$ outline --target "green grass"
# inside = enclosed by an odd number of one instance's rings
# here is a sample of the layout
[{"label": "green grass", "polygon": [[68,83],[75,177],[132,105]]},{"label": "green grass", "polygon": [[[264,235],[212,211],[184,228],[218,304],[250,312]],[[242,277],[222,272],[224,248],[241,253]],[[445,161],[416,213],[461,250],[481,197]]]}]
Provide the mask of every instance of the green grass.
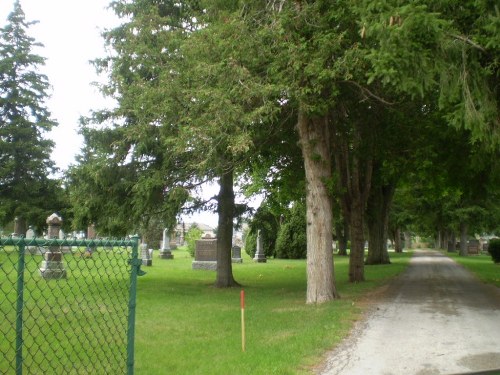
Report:
[{"label": "green grass", "polygon": [[[348,258],[335,256],[336,284],[342,299],[316,306],[306,305],[306,261],[269,259],[267,263],[255,263],[244,253],[244,264],[233,264],[234,278],[243,285],[246,296],[246,352],[241,350],[241,335],[240,288],[214,289],[215,271],[191,270],[192,259],[185,250],[175,250],[173,260],[154,258],[152,267],[142,267],[148,273],[138,279],[135,351],[135,375],[190,374],[267,374],[306,374],[321,361],[322,355],[346,336],[353,324],[361,316],[364,297],[405,269],[410,254],[392,254],[393,265],[365,267],[366,283],[352,284],[347,282]],[[38,272],[42,256],[32,255],[26,257],[24,322],[25,326],[24,373],[111,374],[124,372],[128,279],[127,252],[119,249],[116,253],[100,249],[89,259],[66,254],[64,260],[69,275],[66,280],[42,280]],[[8,361],[0,361],[0,373],[12,372],[15,318],[16,252],[6,247],[0,251],[0,334],[0,356]],[[48,366],[46,361],[54,355],[61,358],[52,363],[63,362],[64,369]]]},{"label": "green grass", "polygon": [[322,354],[345,337],[362,312],[358,301],[372,290],[386,282],[404,269],[409,258],[408,254],[392,255],[392,265],[366,267],[367,283],[351,284],[347,282],[347,258],[335,257],[337,287],[342,299],[317,306],[306,305],[306,263],[301,260],[279,260],[269,259],[267,263],[255,263],[246,257],[243,264],[233,264],[233,272],[236,280],[243,285],[246,296],[246,352],[241,351],[241,337],[240,288],[220,290],[212,287],[215,277],[215,272],[191,270],[191,259],[185,251],[175,250],[175,260],[154,259],[152,267],[145,267],[147,274],[139,279],[136,327],[136,374],[305,374],[314,365],[320,363]]},{"label": "green grass", "polygon": [[468,269],[476,275],[482,282],[494,285],[500,288],[500,264],[494,264],[489,254],[471,255],[466,257],[462,257],[457,254],[459,253],[445,253],[450,257]]},{"label": "green grass", "polygon": [[[23,298],[23,374],[55,373],[76,374],[123,373],[126,369],[126,334],[129,292],[129,253],[121,248],[109,251],[100,248],[89,258],[68,254],[64,254],[64,262],[68,277],[60,280],[46,280],[41,277],[39,271],[42,260],[42,255],[25,255],[25,263]],[[14,372],[15,360],[17,276],[18,254],[12,246],[0,249],[0,338],[0,374],[9,374]],[[55,355],[58,360],[51,360]]]}]

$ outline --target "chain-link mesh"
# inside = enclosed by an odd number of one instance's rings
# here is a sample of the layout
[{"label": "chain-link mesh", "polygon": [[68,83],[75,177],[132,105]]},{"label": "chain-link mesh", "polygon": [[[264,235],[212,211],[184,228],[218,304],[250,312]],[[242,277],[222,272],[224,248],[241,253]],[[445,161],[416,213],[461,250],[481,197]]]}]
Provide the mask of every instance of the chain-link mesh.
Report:
[{"label": "chain-link mesh", "polygon": [[131,286],[135,286],[131,276],[131,265],[137,257],[137,246],[135,241],[81,241],[21,239],[0,239],[0,370],[0,374],[127,374],[128,328],[130,323],[129,304]]}]

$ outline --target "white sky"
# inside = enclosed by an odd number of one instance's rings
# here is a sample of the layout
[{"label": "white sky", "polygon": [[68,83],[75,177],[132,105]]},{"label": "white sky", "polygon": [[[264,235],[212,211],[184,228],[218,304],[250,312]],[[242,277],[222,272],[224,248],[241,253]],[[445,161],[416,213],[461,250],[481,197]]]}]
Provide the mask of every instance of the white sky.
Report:
[{"label": "white sky", "polygon": [[[39,21],[37,25],[32,25],[28,31],[31,36],[44,45],[43,49],[35,50],[37,54],[47,59],[42,72],[47,75],[52,88],[51,97],[46,103],[54,119],[60,124],[49,136],[56,142],[52,157],[58,167],[64,170],[72,163],[82,147],[83,139],[77,134],[79,117],[88,115],[91,109],[100,109],[111,105],[110,101],[103,98],[96,88],[90,84],[103,78],[98,77],[89,61],[106,56],[101,32],[118,25],[119,21],[111,10],[107,8],[111,0],[19,0],[27,21]],[[196,221],[215,227],[217,226],[217,216],[209,213],[202,213],[183,218],[186,222]],[[0,0],[0,26],[5,26],[9,13],[13,11],[14,0]],[[203,196],[212,197],[219,189],[213,185],[205,188]]]},{"label": "white sky", "polygon": [[[109,104],[90,83],[99,79],[89,61],[99,57],[105,57],[104,43],[101,32],[118,24],[113,12],[107,9],[110,0],[19,0],[27,21],[39,21],[39,23],[30,27],[28,33],[45,47],[34,51],[47,59],[45,67],[40,71],[47,75],[52,88],[51,97],[46,104],[53,117],[60,125],[49,134],[56,144],[52,157],[58,167],[64,169],[74,162],[75,155],[79,153],[83,140],[77,133],[79,117],[87,115],[91,109],[100,109]],[[5,26],[9,13],[13,11],[14,0],[0,0],[0,26]]]}]

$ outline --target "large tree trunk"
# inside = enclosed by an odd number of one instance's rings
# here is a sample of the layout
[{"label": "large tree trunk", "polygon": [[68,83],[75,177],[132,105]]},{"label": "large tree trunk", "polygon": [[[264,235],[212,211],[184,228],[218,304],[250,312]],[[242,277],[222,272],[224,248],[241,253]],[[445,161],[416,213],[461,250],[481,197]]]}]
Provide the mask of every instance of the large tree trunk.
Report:
[{"label": "large tree trunk", "polygon": [[468,256],[468,226],[465,222],[461,222],[463,223],[460,223],[460,246],[459,255],[462,256]]},{"label": "large tree trunk", "polygon": [[238,286],[239,284],[234,280],[232,272],[232,262],[231,253],[233,230],[233,222],[235,207],[233,184],[233,171],[229,170],[222,173],[220,180],[220,189],[218,197],[218,218],[217,241],[217,273],[215,286],[219,288]]},{"label": "large tree trunk", "polygon": [[360,282],[365,280],[364,275],[364,232],[363,234],[364,226],[364,209],[359,206],[360,201],[356,201],[351,205],[350,221],[351,245],[349,261],[349,282]]},{"label": "large tree trunk", "polygon": [[365,264],[369,265],[382,264],[389,264],[390,262],[387,246],[388,233],[389,211],[395,189],[394,185],[387,185],[383,186],[372,186],[370,197],[367,204],[367,219],[369,239],[369,245],[367,258]]},{"label": "large tree trunk", "polygon": [[404,248],[408,249],[406,250],[412,249],[413,245],[412,244],[412,240],[411,233],[407,232],[404,232]]},{"label": "large tree trunk", "polygon": [[330,155],[328,120],[327,116],[312,118],[307,117],[302,110],[299,110],[298,123],[298,128],[305,169],[307,188],[306,196],[307,214],[307,290],[306,303],[322,303],[339,297],[335,287],[333,261],[332,234],[332,202],[326,183],[331,180],[332,174]]},{"label": "large tree trunk", "polygon": [[456,252],[456,236],[454,231],[451,231],[450,238],[448,245],[448,252]]},{"label": "large tree trunk", "polygon": [[[373,165],[371,155],[372,150],[369,136],[363,137],[359,128],[356,128],[354,132],[346,131],[342,129],[336,129],[336,133],[332,143],[334,152],[336,171],[339,178],[338,189],[343,213],[343,217],[347,220],[349,224],[351,245],[349,263],[349,281],[356,282],[364,281],[364,218],[366,205],[371,184],[372,172]],[[363,141],[363,153],[361,151]]]},{"label": "large tree trunk", "polygon": [[394,240],[395,252],[398,253],[402,253],[403,251],[403,247],[401,239],[401,234],[400,229],[398,226],[394,231]]},{"label": "large tree trunk", "polygon": [[339,247],[338,251],[338,255],[345,256],[347,256],[347,246],[348,242],[349,226],[346,220],[342,220],[342,222],[341,223],[337,223],[335,227],[338,240]]}]

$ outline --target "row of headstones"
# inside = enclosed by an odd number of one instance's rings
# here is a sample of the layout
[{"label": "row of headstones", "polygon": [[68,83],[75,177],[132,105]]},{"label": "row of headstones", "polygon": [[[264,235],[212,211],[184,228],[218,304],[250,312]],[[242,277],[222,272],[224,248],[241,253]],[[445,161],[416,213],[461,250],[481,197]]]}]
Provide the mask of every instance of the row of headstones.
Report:
[{"label": "row of headstones", "polygon": [[[469,255],[476,255],[480,254],[481,251],[486,252],[488,251],[488,244],[487,242],[482,244],[479,240],[475,239],[472,239],[467,242],[467,251]],[[453,244],[450,240],[448,243],[448,251],[452,251],[460,248],[460,242],[457,242],[453,248]]]},{"label": "row of headstones", "polygon": [[[202,239],[196,241],[195,254],[195,259],[192,263],[192,269],[212,270],[216,270],[217,266],[217,239]],[[268,260],[265,255],[262,242],[262,238],[259,230],[257,240],[257,249],[253,260],[260,263],[264,263]],[[243,261],[241,257],[241,247],[236,245],[232,246],[232,263],[242,263]]]},{"label": "row of headstones", "polygon": [[[192,269],[215,270],[217,267],[217,239],[213,239],[200,239],[195,242],[195,259],[192,263]],[[162,259],[173,259],[173,255],[171,252],[171,247],[169,235],[166,228],[163,233],[163,239],[159,256]],[[153,249],[147,247],[149,246],[143,243],[141,246],[141,254],[142,264],[146,266],[152,266],[153,253]],[[262,263],[267,261],[264,251],[262,242],[262,238],[259,230],[257,240],[257,249],[254,257],[254,261]],[[241,250],[240,246],[234,245],[232,248],[232,263],[242,263]]]},{"label": "row of headstones", "polygon": [[[176,248],[176,244],[171,243],[170,237],[168,234],[168,230],[166,227],[163,232],[163,237],[160,248],[159,258],[164,259],[173,259],[174,255],[172,254],[171,250]],[[142,264],[145,266],[152,266],[153,253],[153,249],[149,248],[146,243],[142,243],[140,246],[141,251],[140,256],[142,260]]]}]

